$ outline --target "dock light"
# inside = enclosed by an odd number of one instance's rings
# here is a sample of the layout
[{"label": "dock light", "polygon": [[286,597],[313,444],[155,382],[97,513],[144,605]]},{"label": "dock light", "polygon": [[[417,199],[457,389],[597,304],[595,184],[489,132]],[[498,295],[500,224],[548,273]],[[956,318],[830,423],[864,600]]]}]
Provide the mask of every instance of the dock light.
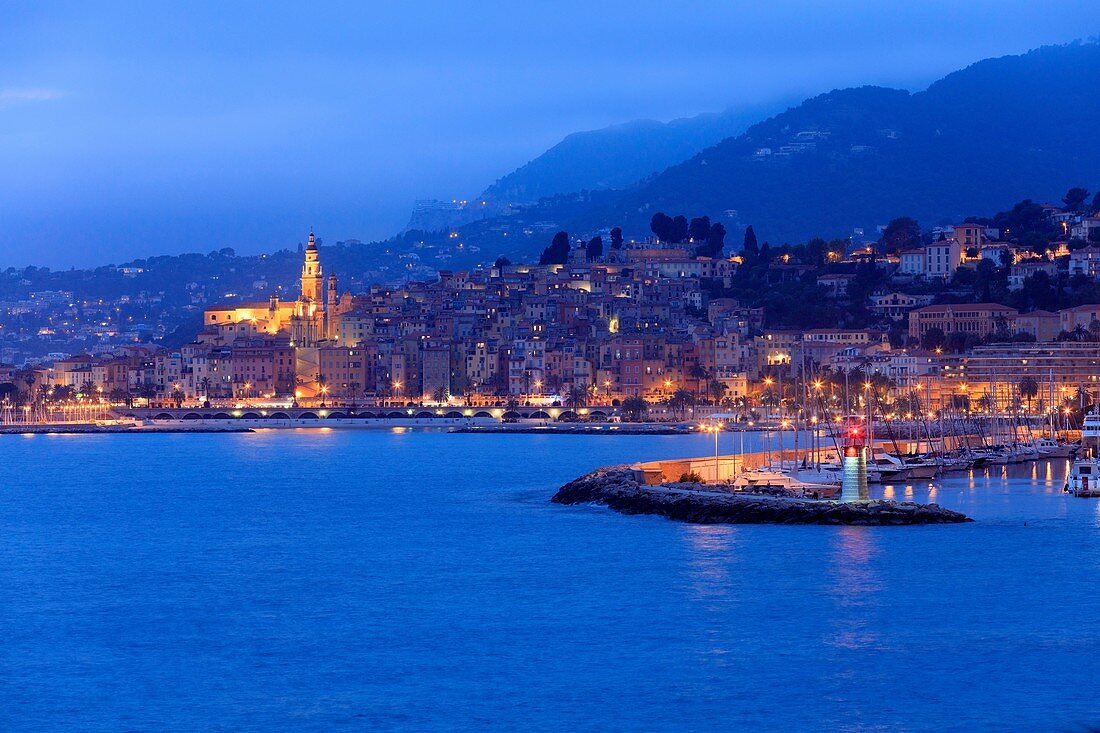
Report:
[{"label": "dock light", "polygon": [[823,389],[823,382],[820,380],[816,380],[814,383],[814,388],[820,391],[821,390]]},{"label": "dock light", "polygon": [[872,386],[871,382],[867,381],[868,382],[865,382],[863,386],[865,390],[870,390]]}]

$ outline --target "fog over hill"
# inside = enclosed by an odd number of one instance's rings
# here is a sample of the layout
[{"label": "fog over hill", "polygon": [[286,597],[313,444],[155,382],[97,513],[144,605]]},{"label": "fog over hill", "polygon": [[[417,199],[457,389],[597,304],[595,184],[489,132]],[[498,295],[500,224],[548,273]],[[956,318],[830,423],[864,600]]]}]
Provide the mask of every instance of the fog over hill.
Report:
[{"label": "fog over hill", "polygon": [[[615,190],[580,192],[546,199],[516,215],[473,227],[471,234],[525,222],[548,222],[577,234],[616,224],[643,233],[654,211],[709,216],[727,221],[731,230],[751,223],[760,237],[776,242],[850,234],[855,227],[872,228],[902,214],[914,216],[925,226],[950,222],[971,214],[988,213],[1024,196],[1058,200],[1069,185],[1100,186],[1100,94],[1100,43],[1090,42],[1040,48],[1025,54],[981,61],[947,76],[919,92],[873,87],[848,88],[816,96],[699,152],[649,178]],[[534,162],[497,183],[522,180],[525,192],[539,189]],[[614,180],[615,174],[610,168],[599,176],[589,170],[590,179]]]}]

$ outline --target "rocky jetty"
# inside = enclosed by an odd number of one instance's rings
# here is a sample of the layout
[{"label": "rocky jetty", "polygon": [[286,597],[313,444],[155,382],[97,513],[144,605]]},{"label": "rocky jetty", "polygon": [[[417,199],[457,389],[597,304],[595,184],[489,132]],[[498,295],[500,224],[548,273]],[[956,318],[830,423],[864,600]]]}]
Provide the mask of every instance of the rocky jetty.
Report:
[{"label": "rocky jetty", "polygon": [[562,505],[598,503],[625,514],[656,514],[680,521],[707,523],[863,525],[871,526],[957,523],[973,521],[965,515],[936,505],[907,502],[879,501],[852,503],[796,498],[781,490],[756,493],[738,492],[729,487],[679,483],[652,486],[640,484],[634,471],[626,467],[598,469],[560,488],[551,500]]}]

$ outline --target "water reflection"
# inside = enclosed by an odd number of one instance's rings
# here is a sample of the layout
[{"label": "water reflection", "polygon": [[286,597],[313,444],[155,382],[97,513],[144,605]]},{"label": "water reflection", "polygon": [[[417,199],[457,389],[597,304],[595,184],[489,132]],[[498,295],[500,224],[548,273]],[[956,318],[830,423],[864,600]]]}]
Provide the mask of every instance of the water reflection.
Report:
[{"label": "water reflection", "polygon": [[[874,561],[880,550],[875,529],[864,527],[839,527],[833,536],[831,574],[828,593],[833,599],[838,612],[832,617],[831,631],[826,634],[824,642],[831,646],[847,649],[879,648],[883,643],[873,626],[871,609],[877,606],[882,583],[875,569]],[[911,494],[912,488],[906,487],[907,494]]]},{"label": "water reflection", "polygon": [[726,598],[730,596],[731,580],[730,567],[735,558],[734,548],[738,529],[730,525],[686,525],[685,534],[689,547],[689,576],[691,595],[697,600],[709,600],[717,598]]}]

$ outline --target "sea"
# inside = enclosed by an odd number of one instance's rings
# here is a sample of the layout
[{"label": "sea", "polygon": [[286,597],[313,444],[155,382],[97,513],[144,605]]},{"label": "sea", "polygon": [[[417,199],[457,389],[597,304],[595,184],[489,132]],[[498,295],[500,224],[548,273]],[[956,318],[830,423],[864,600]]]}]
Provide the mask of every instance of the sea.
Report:
[{"label": "sea", "polygon": [[[713,436],[475,435],[397,428],[392,430],[275,430],[235,434],[0,435],[0,731],[1083,731],[1100,725],[1100,701],[1092,693],[1100,668],[1100,502],[1063,494],[1066,459],[987,469],[908,486],[873,487],[876,496],[938,503],[974,517],[971,524],[920,527],[704,526],[548,502],[558,486],[597,466],[660,458],[713,455]],[[760,448],[761,435],[721,435],[721,452]]]}]

